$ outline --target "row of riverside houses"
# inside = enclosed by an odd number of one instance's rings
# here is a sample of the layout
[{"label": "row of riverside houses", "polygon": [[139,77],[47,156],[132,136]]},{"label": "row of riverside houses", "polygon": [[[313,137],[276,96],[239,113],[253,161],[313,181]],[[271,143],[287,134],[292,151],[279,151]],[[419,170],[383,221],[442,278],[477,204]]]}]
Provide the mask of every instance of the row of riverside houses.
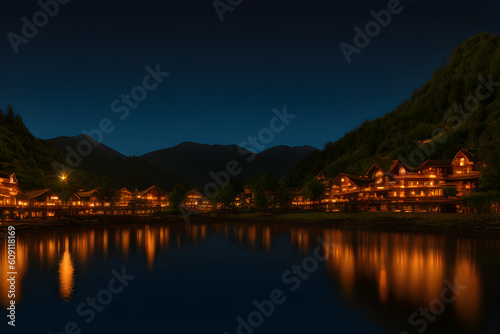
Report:
[{"label": "row of riverside houses", "polygon": [[[417,167],[409,166],[404,161],[394,160],[388,169],[384,169],[375,164],[363,175],[355,175],[341,172],[336,178],[327,178],[321,173],[317,176],[318,180],[324,184],[326,190],[322,200],[315,203],[304,199],[299,192],[293,200],[297,205],[308,206],[315,204],[323,206],[328,212],[349,211],[433,212],[449,212],[474,213],[474,209],[463,206],[463,198],[476,189],[480,176],[480,163],[473,152],[462,148],[453,159],[427,160]],[[491,212],[500,213],[499,203],[493,203]]]},{"label": "row of riverside houses", "polygon": [[[40,218],[57,216],[65,213],[71,215],[111,214],[116,215],[144,215],[160,211],[166,211],[170,203],[167,192],[156,186],[150,187],[142,191],[137,190],[131,191],[126,188],[119,189],[113,198],[107,198],[97,189],[86,191],[79,191],[71,195],[65,203],[58,194],[49,189],[44,189],[21,191],[15,173],[0,172],[0,216],[11,218]],[[182,205],[187,209],[197,211],[207,211],[212,209],[211,203],[201,194],[193,189],[186,193]]]},{"label": "row of riverside houses", "polygon": [[[392,164],[387,169],[375,164],[363,175],[341,173],[335,178],[327,178],[320,172],[316,178],[324,185],[325,191],[321,199],[317,201],[306,199],[303,194],[303,190],[296,190],[291,192],[289,207],[302,209],[321,208],[328,212],[351,211],[433,212],[449,212],[474,213],[476,209],[463,206],[463,199],[476,189],[480,176],[480,163],[472,151],[463,149],[457,153],[453,159],[427,160],[417,167],[409,166],[403,161],[386,160]],[[170,204],[168,193],[156,186],[152,186],[142,191],[137,190],[131,191],[126,188],[119,189],[112,198],[105,198],[98,189],[77,192],[71,195],[67,202],[63,202],[59,195],[48,189],[21,191],[14,173],[0,173],[0,215],[11,218],[46,217],[64,215],[110,214],[115,215],[145,215],[160,211],[166,211]],[[202,212],[223,208],[221,204],[209,200],[195,188],[185,194],[182,205],[186,210]],[[241,209],[254,208],[256,198],[250,187],[245,187],[243,192],[236,195],[232,203],[232,207]],[[270,207],[275,206],[276,192],[265,190],[263,195]],[[493,203],[490,210],[495,213],[500,213],[499,203]]]}]

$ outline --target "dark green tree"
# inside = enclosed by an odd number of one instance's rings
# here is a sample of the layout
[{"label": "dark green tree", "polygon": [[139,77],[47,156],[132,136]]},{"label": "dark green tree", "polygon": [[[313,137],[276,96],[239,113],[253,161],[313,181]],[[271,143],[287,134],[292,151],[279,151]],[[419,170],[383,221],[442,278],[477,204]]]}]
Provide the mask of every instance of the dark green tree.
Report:
[{"label": "dark green tree", "polygon": [[237,192],[234,184],[231,182],[225,187],[221,189],[216,197],[216,202],[221,204],[223,208],[230,208],[235,199],[236,195],[237,197]]},{"label": "dark green tree", "polygon": [[284,176],[278,183],[277,191],[276,196],[276,201],[280,208],[289,208],[290,204],[291,196],[291,194],[289,186],[290,182],[288,178]]},{"label": "dark green tree", "polygon": [[170,204],[169,207],[171,211],[175,212],[179,212],[179,208],[180,206],[184,200],[185,195],[187,191],[183,184],[178,184],[173,187],[172,191],[168,194]]},{"label": "dark green tree", "polygon": [[263,191],[256,191],[258,192],[254,192],[254,204],[257,209],[266,209],[270,206],[269,205],[268,201]]},{"label": "dark green tree", "polygon": [[325,185],[315,178],[313,178],[305,184],[303,192],[304,197],[310,200],[315,201],[320,201],[323,196],[325,192]]},{"label": "dark green tree", "polygon": [[471,207],[476,209],[477,213],[489,213],[491,209],[492,199],[493,201],[493,196],[489,193],[481,192],[477,192],[479,193],[473,193],[468,196],[464,198],[463,203],[466,206]]}]

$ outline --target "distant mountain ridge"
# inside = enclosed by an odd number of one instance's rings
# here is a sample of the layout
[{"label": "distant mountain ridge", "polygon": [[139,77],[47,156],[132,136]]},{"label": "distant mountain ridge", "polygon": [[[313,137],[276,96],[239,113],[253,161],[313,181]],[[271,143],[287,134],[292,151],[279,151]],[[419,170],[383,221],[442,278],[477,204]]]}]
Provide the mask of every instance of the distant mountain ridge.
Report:
[{"label": "distant mountain ridge", "polygon": [[171,188],[178,183],[188,183],[187,181],[178,176],[171,175],[160,170],[149,164],[134,157],[128,157],[109,147],[101,143],[97,143],[94,139],[82,133],[81,135],[73,137],[65,136],[49,139],[62,153],[66,158],[68,154],[67,145],[75,151],[79,142],[83,140],[88,140],[94,144],[91,154],[82,158],[79,168],[100,175],[106,175],[117,187],[124,186],[133,189],[137,188],[142,189],[154,185],[167,189]]},{"label": "distant mountain ridge", "polygon": [[236,145],[213,145],[185,142],[173,147],[148,153],[138,157],[139,160],[145,161],[163,171],[176,175],[180,175],[189,180],[194,184],[200,186],[210,181],[210,172],[216,173],[226,169],[226,166],[229,161],[237,161],[242,170],[240,174],[236,176],[236,179],[242,180],[265,173],[267,173],[276,178],[281,178],[290,172],[293,166],[317,149],[310,146],[298,146],[294,147],[284,146],[278,146],[272,147],[255,155],[252,161],[248,161],[253,157],[253,153]]},{"label": "distant mountain ridge", "polygon": [[[201,187],[211,180],[210,172],[217,173],[226,169],[229,161],[237,161],[242,171],[234,178],[238,180],[245,180],[251,177],[267,173],[276,178],[280,178],[288,174],[295,165],[317,149],[310,146],[291,147],[287,146],[275,146],[255,155],[251,162],[247,161],[255,154],[236,145],[214,145],[184,142],[173,147],[159,150],[136,157],[128,157],[103,144],[95,145],[91,154],[82,159],[81,169],[101,175],[106,175],[116,184],[126,186],[130,188],[143,188],[154,184],[169,190],[177,183]],[[58,137],[49,140],[67,156],[66,146],[70,146],[74,151],[81,140],[96,141],[85,135],[80,135],[73,137]]]}]

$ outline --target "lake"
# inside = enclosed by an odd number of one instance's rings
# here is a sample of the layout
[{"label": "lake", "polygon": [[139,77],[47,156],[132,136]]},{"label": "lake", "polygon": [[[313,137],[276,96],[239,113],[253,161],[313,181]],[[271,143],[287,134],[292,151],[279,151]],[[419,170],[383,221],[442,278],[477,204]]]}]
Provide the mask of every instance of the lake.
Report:
[{"label": "lake", "polygon": [[246,333],[500,333],[500,265],[500,239],[493,237],[466,237],[441,234],[360,231],[296,225],[255,223],[214,222],[206,224],[96,225],[77,227],[17,231],[16,328],[7,325],[6,308],[9,304],[8,264],[6,239],[0,239],[0,302],[2,306],[2,333]]}]

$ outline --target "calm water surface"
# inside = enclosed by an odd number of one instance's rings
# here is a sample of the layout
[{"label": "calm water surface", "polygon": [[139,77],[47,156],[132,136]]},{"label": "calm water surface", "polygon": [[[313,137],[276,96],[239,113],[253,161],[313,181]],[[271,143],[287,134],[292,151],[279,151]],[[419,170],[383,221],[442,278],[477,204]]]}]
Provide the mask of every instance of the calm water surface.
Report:
[{"label": "calm water surface", "polygon": [[[342,231],[331,228],[279,225],[210,223],[212,224],[92,226],[77,228],[18,231],[17,286],[17,315],[15,328],[8,327],[5,308],[9,304],[7,279],[8,265],[5,239],[0,239],[0,302],[2,306],[2,333],[96,333],[321,333],[500,333],[500,239],[483,237],[459,237],[436,234],[394,233],[363,231]],[[260,314],[254,303],[269,300],[272,295],[280,305],[264,302],[265,309]],[[123,271],[131,277],[123,283],[116,279]],[[239,328],[238,316],[246,323]],[[65,328],[72,320],[75,324]]]}]

